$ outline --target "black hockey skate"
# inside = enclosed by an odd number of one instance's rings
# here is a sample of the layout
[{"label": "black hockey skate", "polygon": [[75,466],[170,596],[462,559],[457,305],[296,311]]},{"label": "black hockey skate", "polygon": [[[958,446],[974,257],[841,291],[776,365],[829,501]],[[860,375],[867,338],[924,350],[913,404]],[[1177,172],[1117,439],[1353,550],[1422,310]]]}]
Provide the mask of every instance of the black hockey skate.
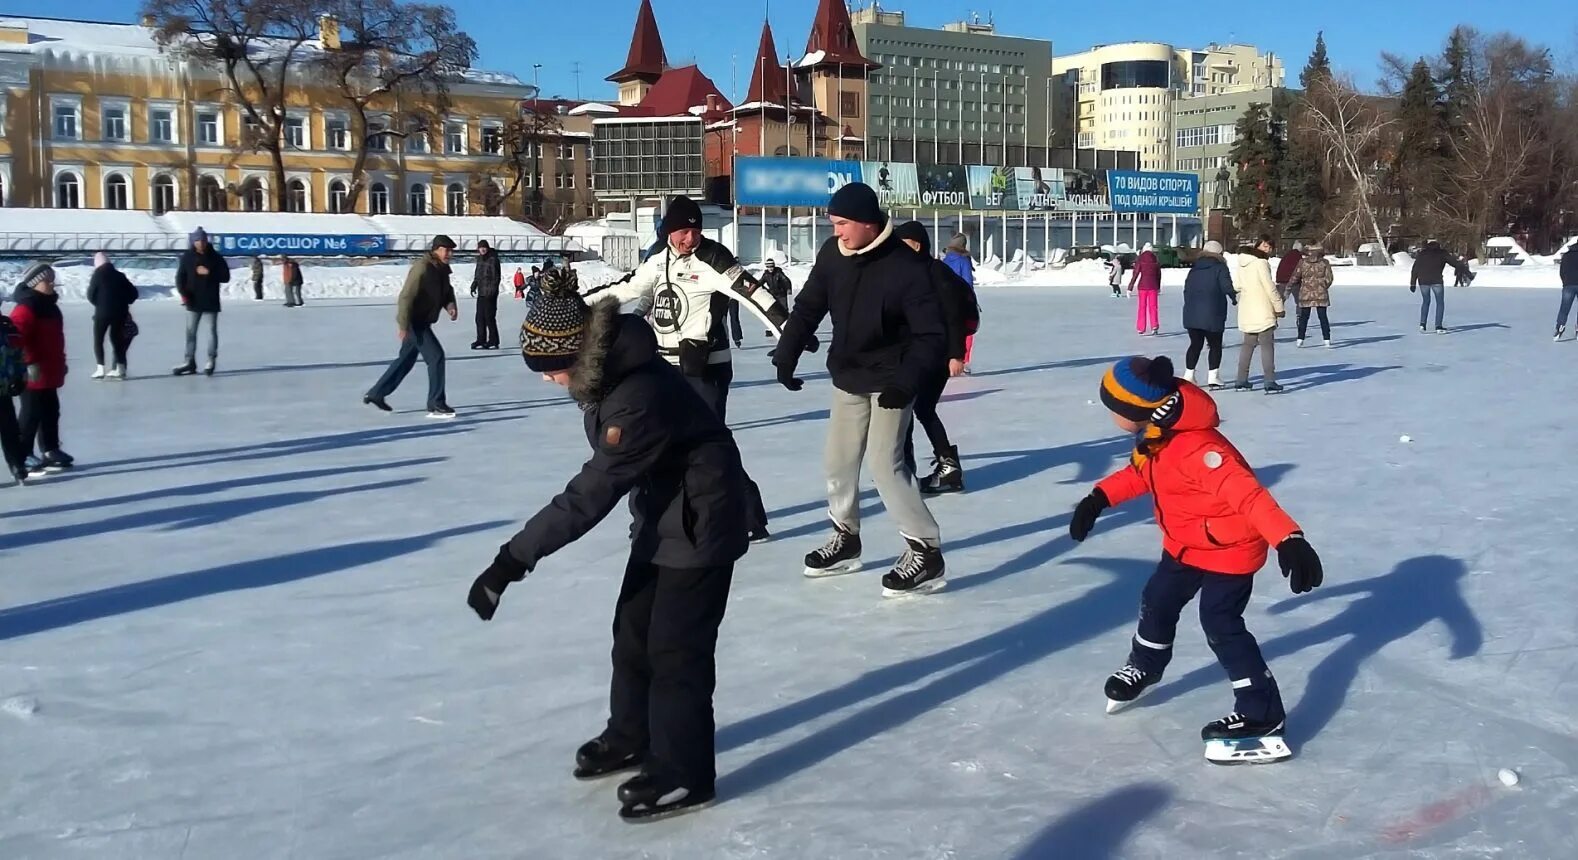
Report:
[{"label": "black hockey skate", "polygon": [[50,473],[55,473],[67,470],[74,466],[74,458],[62,451],[46,451],[40,461],[43,470]]},{"label": "black hockey skate", "polygon": [[190,361],[172,368],[172,375],[177,376],[193,375],[198,371],[195,362]]},{"label": "black hockey skate", "polygon": [[823,546],[805,556],[804,576],[817,578],[857,573],[864,568],[860,559],[862,548],[860,536],[835,524],[835,533]]},{"label": "black hockey skate", "polygon": [[1292,753],[1283,736],[1285,721],[1259,722],[1250,720],[1242,714],[1236,712],[1202,727],[1201,736],[1205,744],[1205,758],[1212,763],[1226,765],[1274,763],[1291,757]]},{"label": "black hockey skate", "polygon": [[1149,676],[1131,663],[1127,664],[1111,675],[1105,683],[1104,691],[1107,698],[1106,714],[1114,714],[1127,707],[1140,698],[1161,679],[1161,675]]},{"label": "black hockey skate", "polygon": [[577,779],[589,780],[637,768],[643,763],[645,756],[641,753],[631,753],[616,749],[600,736],[582,745],[576,752],[576,767],[572,775]]},{"label": "black hockey skate", "polygon": [[956,446],[940,452],[934,463],[934,469],[931,475],[921,479],[919,486],[921,493],[927,496],[964,492],[963,474]]},{"label": "black hockey skate", "polygon": [[884,596],[891,597],[926,594],[940,590],[946,586],[944,560],[940,549],[906,536],[907,549],[890,572],[883,576],[882,580]]},{"label": "black hockey skate", "polygon": [[670,817],[700,808],[712,802],[716,792],[712,786],[694,789],[683,786],[677,780],[662,774],[644,772],[618,786],[618,795],[622,805],[619,815],[622,819],[632,822],[652,821]]}]

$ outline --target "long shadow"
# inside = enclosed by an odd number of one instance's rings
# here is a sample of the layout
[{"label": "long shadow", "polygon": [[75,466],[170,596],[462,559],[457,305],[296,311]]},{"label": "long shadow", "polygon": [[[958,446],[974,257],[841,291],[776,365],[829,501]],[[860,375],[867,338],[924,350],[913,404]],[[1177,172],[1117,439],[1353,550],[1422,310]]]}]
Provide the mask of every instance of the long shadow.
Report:
[{"label": "long shadow", "polygon": [[1289,391],[1303,391],[1327,385],[1361,380],[1384,372],[1403,369],[1398,365],[1362,367],[1347,365],[1324,365],[1304,368],[1292,368],[1278,371],[1279,377],[1299,381],[1288,386]]},{"label": "long shadow", "polygon": [[[233,370],[225,370],[222,375],[226,377],[331,370],[366,369],[370,368],[387,367],[393,359],[347,362],[327,362],[291,365],[267,365],[252,367],[245,367]],[[515,354],[513,350],[499,350],[467,355],[446,355],[446,363],[494,359],[502,356]]]},{"label": "long shadow", "polygon": [[66,504],[28,509],[0,514],[0,518],[21,518],[135,504],[158,500],[218,494],[234,490],[345,475],[375,472],[390,469],[428,465],[445,462],[448,457],[427,457],[398,461],[270,474],[207,483],[173,487],[120,496],[102,497]]},{"label": "long shadow", "polygon": [[342,544],[178,574],[17,607],[0,611],[0,641],[227,592],[268,587],[338,572],[388,560],[419,551],[448,538],[494,529],[507,525],[508,521],[490,521],[409,537]]},{"label": "long shadow", "polygon": [[1331,323],[1332,328],[1341,328],[1356,327],[1373,324],[1374,320],[1359,320],[1355,321],[1340,321]]},{"label": "long shadow", "polygon": [[[1309,597],[1287,599],[1269,608],[1270,614],[1284,614],[1310,603],[1352,596],[1359,596],[1329,621],[1265,642],[1261,648],[1268,662],[1336,639],[1347,639],[1309,674],[1302,699],[1288,714],[1288,736],[1306,743],[1318,736],[1342,707],[1362,665],[1389,644],[1407,638],[1432,622],[1441,621],[1453,638],[1449,659],[1460,659],[1477,654],[1483,644],[1483,630],[1460,590],[1469,569],[1462,560],[1434,554],[1406,560],[1385,575],[1315,590]],[[1223,678],[1221,671],[1214,663],[1162,686],[1141,705],[1154,706]]]},{"label": "long shadow", "polygon": [[[830,416],[830,409],[822,409],[769,418],[731,423],[730,429],[736,432],[768,428],[809,421],[827,420]],[[961,392],[943,397],[940,403],[953,403],[979,399],[1002,391],[1002,389],[984,389],[986,390]]]},{"label": "long shadow", "polygon": [[1347,339],[1334,342],[1332,349],[1345,349],[1393,341],[1402,339],[1404,335],[1395,334],[1389,335]]},{"label": "long shadow", "polygon": [[1111,364],[1127,356],[1114,355],[1105,357],[1090,357],[1078,358],[1040,364],[972,372],[971,378],[982,378],[1023,373],[1031,373],[1057,369],[1069,369]]},{"label": "long shadow", "polygon": [[411,439],[423,439],[466,432],[471,428],[465,423],[446,422],[387,426],[364,430],[162,455],[155,455],[97,463],[80,473],[83,477],[102,474],[126,474],[152,470],[201,466],[299,456]]},{"label": "long shadow", "polygon": [[162,526],[166,531],[206,527],[262,512],[300,505],[338,496],[409,486],[421,482],[423,478],[407,478],[313,491],[296,491],[139,511],[93,522],[53,526],[0,536],[0,551],[136,529]]},{"label": "long shadow", "polygon": [[1078,858],[1082,860],[1106,860],[1122,856],[1121,850],[1135,829],[1166,807],[1174,794],[1171,788],[1161,783],[1137,783],[1119,789],[1088,802],[1056,820],[1014,855],[1016,860],[1057,860],[1061,858]]},{"label": "long shadow", "polygon": [[1448,328],[1449,333],[1459,333],[1490,329],[1500,329],[1509,330],[1510,326],[1501,323],[1491,322],[1457,326],[1452,326]]}]

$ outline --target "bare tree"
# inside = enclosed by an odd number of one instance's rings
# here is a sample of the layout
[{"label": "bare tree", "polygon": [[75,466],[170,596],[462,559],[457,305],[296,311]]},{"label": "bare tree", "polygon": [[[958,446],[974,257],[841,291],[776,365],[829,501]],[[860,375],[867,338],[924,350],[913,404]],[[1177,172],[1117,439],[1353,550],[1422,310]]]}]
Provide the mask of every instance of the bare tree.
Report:
[{"label": "bare tree", "polygon": [[141,13],[153,20],[156,40],[163,50],[219,72],[223,81],[218,93],[238,105],[251,131],[243,135],[243,147],[270,155],[274,204],[278,212],[287,210],[287,182],[283,159],[286,98],[293,76],[300,73],[300,62],[316,48],[321,0],[145,0]]},{"label": "bare tree", "polygon": [[1531,175],[1541,146],[1535,127],[1521,112],[1516,104],[1493,91],[1477,90],[1471,96],[1461,119],[1461,131],[1449,139],[1453,165],[1446,177],[1446,189],[1438,204],[1437,211],[1458,242],[1481,251],[1492,223],[1503,220],[1511,196]]},{"label": "bare tree", "polygon": [[[420,134],[439,124],[449,102],[449,86],[478,58],[475,40],[457,28],[454,11],[447,6],[382,0],[318,0],[338,30],[339,45],[321,53],[314,63],[349,107],[351,116],[350,134],[355,157],[345,206],[353,211],[366,185],[370,153],[387,149],[389,140],[406,138],[414,124]],[[398,101],[400,110],[389,110],[392,122],[376,128],[370,117]]]},{"label": "bare tree", "polygon": [[1395,121],[1378,110],[1373,100],[1357,92],[1350,80],[1336,77],[1325,77],[1313,83],[1302,119],[1323,160],[1340,178],[1339,191],[1331,198],[1332,212],[1342,212],[1326,235],[1327,240],[1346,231],[1352,231],[1370,237],[1384,249],[1385,241],[1376,213],[1376,200],[1379,183],[1379,157],[1389,132]]},{"label": "bare tree", "polygon": [[545,219],[542,168],[544,147],[557,145],[563,141],[563,125],[555,104],[538,100],[523,104],[519,115],[506,124],[502,132],[502,147],[503,163],[498,167],[511,179],[503,194],[505,199],[513,197],[523,184],[531,190],[523,198],[523,215],[539,224]]}]

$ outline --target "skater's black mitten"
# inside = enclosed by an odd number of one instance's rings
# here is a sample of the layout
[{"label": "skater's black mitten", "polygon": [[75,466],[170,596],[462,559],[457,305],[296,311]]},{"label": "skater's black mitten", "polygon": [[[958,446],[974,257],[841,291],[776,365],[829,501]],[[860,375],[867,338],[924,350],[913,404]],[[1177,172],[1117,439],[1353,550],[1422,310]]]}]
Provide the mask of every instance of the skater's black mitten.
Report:
[{"label": "skater's black mitten", "polygon": [[777,367],[777,381],[787,389],[791,391],[799,391],[803,386],[804,382],[794,376],[794,367],[781,365]]},{"label": "skater's black mitten", "polygon": [[804,352],[817,353],[820,348],[820,340],[813,334],[808,336],[804,348]]},{"label": "skater's black mitten", "polygon": [[508,554],[508,545],[501,547],[496,557],[486,570],[475,579],[468,594],[467,603],[483,621],[490,621],[496,610],[503,592],[510,583],[520,581],[527,574],[527,568]]},{"label": "skater's black mitten", "polygon": [[1279,566],[1284,576],[1288,578],[1292,593],[1299,594],[1309,592],[1323,583],[1323,568],[1319,556],[1301,533],[1296,532],[1284,540],[1277,548]]},{"label": "skater's black mitten", "polygon": [[908,391],[896,386],[887,386],[880,393],[878,399],[878,407],[885,409],[903,409],[909,405],[913,399],[913,395]]},{"label": "skater's black mitten", "polygon": [[1088,537],[1101,513],[1110,506],[1110,502],[1105,494],[1100,488],[1096,488],[1077,505],[1070,522],[1070,537],[1080,543]]},{"label": "skater's black mitten", "polygon": [[1412,293],[1417,292],[1417,286],[1415,285],[1411,285],[1410,288],[1410,292]]}]

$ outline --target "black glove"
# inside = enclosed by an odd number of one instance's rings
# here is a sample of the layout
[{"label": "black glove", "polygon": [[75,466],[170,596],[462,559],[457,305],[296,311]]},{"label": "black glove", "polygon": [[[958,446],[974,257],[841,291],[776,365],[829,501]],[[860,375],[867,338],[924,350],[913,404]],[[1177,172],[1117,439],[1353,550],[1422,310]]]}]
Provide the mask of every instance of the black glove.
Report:
[{"label": "black glove", "polygon": [[1100,488],[1096,488],[1077,504],[1071,520],[1069,530],[1071,538],[1080,543],[1088,537],[1101,513],[1110,506],[1110,500]]},{"label": "black glove", "polygon": [[1288,578],[1291,590],[1296,594],[1306,593],[1321,585],[1323,581],[1323,570],[1321,561],[1315,550],[1307,541],[1302,533],[1297,532],[1284,540],[1277,548],[1278,562],[1283,575]]},{"label": "black glove", "polygon": [[777,367],[777,381],[787,389],[791,391],[797,391],[801,390],[804,384],[802,380],[794,376],[794,370],[793,366],[781,365]]},{"label": "black glove", "polygon": [[1415,285],[1410,285],[1410,292],[1413,293],[1417,291],[1417,286]]},{"label": "black glove", "polygon": [[879,408],[897,410],[906,408],[913,400],[913,394],[899,387],[890,385],[884,388],[880,393],[878,399]]},{"label": "black glove", "polygon": [[470,295],[474,298],[478,296],[478,289],[475,285],[470,288]]},{"label": "black glove", "polygon": [[815,353],[819,351],[821,345],[819,340],[814,334],[808,336],[804,349],[804,352]]},{"label": "black glove", "polygon": [[501,547],[496,557],[486,570],[475,579],[468,594],[467,603],[483,621],[492,620],[503,592],[510,583],[522,580],[527,572],[527,568],[510,556],[507,544]]}]

